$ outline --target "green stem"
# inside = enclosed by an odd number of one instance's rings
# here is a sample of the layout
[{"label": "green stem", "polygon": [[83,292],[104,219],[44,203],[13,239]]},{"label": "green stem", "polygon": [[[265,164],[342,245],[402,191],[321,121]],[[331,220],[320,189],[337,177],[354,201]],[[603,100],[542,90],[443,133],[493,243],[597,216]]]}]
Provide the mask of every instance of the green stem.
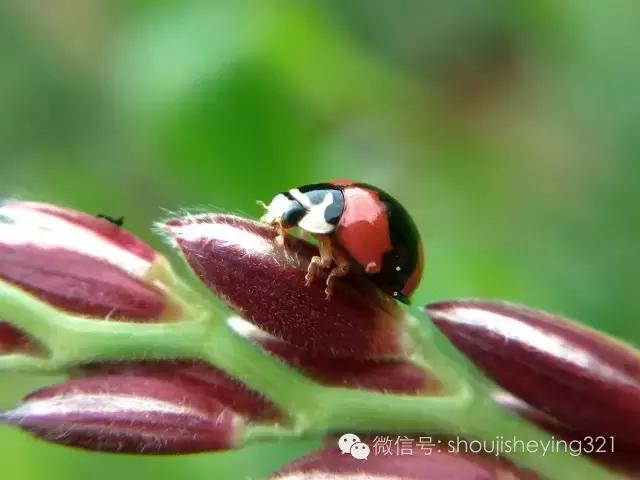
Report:
[{"label": "green stem", "polygon": [[457,427],[460,436],[475,438],[483,440],[487,443],[487,449],[491,449],[492,442],[504,441],[509,440],[511,444],[508,453],[505,447],[502,453],[517,464],[530,469],[550,479],[573,480],[613,480],[621,477],[602,467],[582,454],[578,456],[574,456],[562,450],[558,451],[551,445],[558,445],[555,437],[524,420],[518,416],[502,408],[487,396],[474,403]]},{"label": "green stem", "polygon": [[[212,306],[204,303],[199,308],[185,311],[185,318],[175,322],[143,324],[92,319],[71,315],[56,309],[16,287],[0,281],[0,318],[6,319],[36,338],[49,349],[50,357],[38,358],[17,354],[0,356],[0,370],[51,372],[97,361],[122,361],[183,358],[201,359],[237,378],[272,400],[280,409],[291,416],[291,427],[275,426],[251,426],[247,434],[248,440],[298,438],[335,432],[397,432],[447,436],[462,435],[490,442],[501,436],[510,435],[524,442],[548,443],[552,437],[521,419],[501,409],[485,393],[483,384],[470,377],[468,371],[460,370],[433,345],[433,339],[419,332],[414,322],[412,332],[421,344],[417,354],[422,363],[442,378],[446,390],[441,397],[425,397],[389,394],[352,389],[320,386],[288,365],[234,332],[224,321],[214,318]],[[549,455],[513,450],[507,457],[552,479],[588,478],[598,480],[618,478],[585,458],[574,457],[566,453]]]},{"label": "green stem", "polygon": [[146,359],[196,358],[204,360],[266,395],[281,409],[294,415],[306,415],[306,398],[314,395],[319,386],[294,369],[235,333],[224,321],[214,318],[210,308],[201,318],[165,323],[152,323],[146,324],[90,319],[69,314],[56,309],[14,286],[0,282],[0,318],[10,318],[12,323],[43,343],[50,350],[50,358],[32,360],[25,356],[0,356],[0,370],[14,370],[20,367],[21,360],[29,360],[22,364],[23,370],[57,371],[77,365],[100,361],[128,361]]},{"label": "green stem", "polygon": [[37,339],[43,344],[47,344],[52,341],[52,333],[55,339],[55,331],[53,327],[60,324],[64,329],[64,313],[43,302],[40,302],[19,288],[0,280],[0,319],[9,321],[29,335]]},{"label": "green stem", "polygon": [[265,394],[274,403],[299,421],[304,421],[307,414],[306,404],[311,403],[313,399],[322,388],[290,366],[237,334],[224,322],[215,322],[214,326],[202,344],[202,348],[197,353],[197,357],[210,363],[221,369],[231,376],[238,378],[254,389]]},{"label": "green stem", "polygon": [[54,367],[49,359],[37,357],[24,354],[6,354],[4,355],[0,355],[0,372],[11,372],[36,373],[54,373],[60,369]]},{"label": "green stem", "polygon": [[358,431],[378,432],[385,431],[408,433],[423,430],[434,434],[451,432],[454,426],[458,425],[472,402],[472,398],[465,391],[458,395],[448,396],[423,397],[410,395],[400,395],[344,389],[327,388],[321,398],[327,413],[325,423],[326,428],[331,431],[346,431],[350,427]]}]

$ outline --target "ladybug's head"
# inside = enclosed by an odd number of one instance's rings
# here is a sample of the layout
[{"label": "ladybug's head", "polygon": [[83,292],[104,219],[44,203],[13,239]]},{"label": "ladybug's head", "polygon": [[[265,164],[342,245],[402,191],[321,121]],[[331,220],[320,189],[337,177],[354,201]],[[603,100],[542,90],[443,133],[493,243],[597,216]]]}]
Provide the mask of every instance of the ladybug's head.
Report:
[{"label": "ladybug's head", "polygon": [[288,193],[280,193],[275,196],[269,204],[265,213],[261,218],[261,221],[271,224],[279,223],[285,228],[291,228],[297,226],[300,220],[304,217],[307,212],[300,202],[291,197]]},{"label": "ladybug's head", "polygon": [[316,184],[293,189],[278,194],[273,198],[261,220],[266,223],[273,224],[279,223],[285,228],[291,228],[297,226],[311,233],[318,234],[329,234],[333,232],[344,208],[344,201],[342,193],[339,189],[325,184]]}]

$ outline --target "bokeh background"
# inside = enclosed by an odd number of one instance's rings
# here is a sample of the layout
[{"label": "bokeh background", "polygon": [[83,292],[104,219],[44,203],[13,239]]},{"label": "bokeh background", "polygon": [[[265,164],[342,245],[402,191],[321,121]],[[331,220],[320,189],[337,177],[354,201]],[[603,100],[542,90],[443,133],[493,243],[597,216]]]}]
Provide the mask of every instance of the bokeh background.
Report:
[{"label": "bokeh background", "polygon": [[[334,178],[358,179],[380,186],[401,200],[415,217],[427,249],[427,274],[415,298],[418,305],[437,298],[466,296],[497,297],[564,313],[633,343],[640,341],[639,303],[640,243],[640,11],[635,0],[514,1],[510,0],[405,1],[364,0],[188,1],[6,0],[0,6],[0,195],[53,201],[95,213],[125,216],[126,225],[161,248],[161,242],[150,233],[149,224],[168,210],[187,208],[226,210],[256,216],[261,212],[255,201],[296,185]],[[16,431],[0,427],[0,476],[4,479],[134,478],[257,479],[311,447],[313,442],[253,447],[233,453],[151,459],[93,454],[46,445]],[[7,405],[44,379],[0,375],[0,401]]]}]

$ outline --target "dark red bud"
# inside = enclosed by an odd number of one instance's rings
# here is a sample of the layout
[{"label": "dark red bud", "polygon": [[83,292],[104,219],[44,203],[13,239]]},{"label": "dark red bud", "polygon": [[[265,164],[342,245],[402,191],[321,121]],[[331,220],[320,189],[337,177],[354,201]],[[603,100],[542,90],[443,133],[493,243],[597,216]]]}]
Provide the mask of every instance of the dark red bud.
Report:
[{"label": "dark red bud", "polygon": [[164,293],[154,285],[154,281],[167,275],[168,265],[165,259],[134,236],[106,220],[72,210],[42,203],[7,201],[0,205],[0,279],[22,288],[55,306],[73,313],[110,319],[138,321],[159,320],[165,313],[176,314],[176,306],[167,304]]},{"label": "dark red bud", "polygon": [[357,479],[380,480],[441,480],[445,479],[466,480],[489,480],[493,479],[530,480],[539,478],[534,474],[520,469],[495,457],[486,457],[472,454],[454,453],[434,448],[428,453],[416,447],[412,453],[403,455],[376,453],[374,440],[367,438],[361,440],[368,446],[369,454],[366,459],[356,459],[349,453],[343,454],[337,446],[333,445],[310,454],[284,467],[282,471],[271,476],[270,480],[352,480]]},{"label": "dark red bud", "polygon": [[2,420],[20,427],[47,441],[92,450],[127,453],[154,454],[188,453],[235,448],[241,439],[244,423],[242,418],[215,400],[202,395],[200,391],[159,379],[122,375],[112,375],[69,381],[39,390],[25,398],[24,402],[13,410],[2,414]]},{"label": "dark red bud", "polygon": [[[46,231],[65,234],[71,237],[66,241],[73,241],[73,236],[82,235],[88,239],[93,237],[93,243],[109,243],[116,251],[125,252],[139,259],[142,263],[153,263],[158,255],[151,247],[127,231],[103,218],[68,208],[64,208],[46,203],[32,202],[4,201],[1,206],[1,213],[5,221],[21,226],[42,228]],[[119,262],[120,264],[125,263],[133,264],[133,259],[128,262]]]},{"label": "dark red bud", "polygon": [[441,390],[441,382],[433,375],[428,374],[425,370],[409,360],[397,359],[347,359],[320,355],[313,351],[309,351],[261,331],[239,317],[233,317],[228,321],[238,333],[260,345],[271,353],[297,368],[316,381],[326,385],[356,388],[387,392],[411,394],[435,394]]},{"label": "dark red bud", "polygon": [[275,354],[297,367],[320,383],[333,386],[340,386],[393,393],[414,394],[437,394],[441,389],[441,385],[437,378],[428,375],[419,367],[410,361],[394,360],[352,360],[346,365],[341,363],[334,358],[320,358],[307,355],[291,356],[293,352],[279,349]]},{"label": "dark red bud", "polygon": [[166,307],[164,294],[156,288],[135,278],[125,271],[103,261],[71,251],[58,249],[50,250],[41,249],[30,246],[13,246],[0,243],[0,279],[16,285],[55,306],[73,313],[115,320],[124,319],[134,321],[154,320],[161,317]]},{"label": "dark red bud", "polygon": [[437,302],[427,306],[427,313],[450,340],[490,377],[506,390],[573,429],[593,435],[615,436],[617,442],[640,445],[640,356],[629,347],[594,330],[552,314],[502,302],[471,300]]},{"label": "dark red bud", "polygon": [[317,253],[317,248],[299,239],[287,236],[285,249],[275,243],[276,232],[267,225],[228,215],[206,214],[170,220],[160,227],[177,243],[191,267],[202,280],[245,318],[269,333],[298,346],[322,355],[357,358],[386,358],[404,356],[411,347],[404,329],[403,312],[394,301],[382,294],[365,277],[352,274],[336,281],[332,300],[326,300],[324,278],[317,278],[309,287],[305,287],[305,274],[310,258]]},{"label": "dark red bud", "polygon": [[565,440],[569,448],[573,447],[575,451],[589,456],[600,463],[625,475],[640,476],[640,447],[617,442],[615,437],[594,436],[584,432],[577,431],[562,424],[555,419],[506,392],[496,392],[493,399],[503,407],[537,425],[552,434],[556,440]]},{"label": "dark red bud", "polygon": [[263,396],[216,368],[201,362],[186,360],[178,361],[155,361],[112,363],[103,363],[87,365],[77,369],[72,373],[76,376],[116,375],[142,376],[148,378],[155,378],[179,385],[183,385],[193,391],[198,391],[201,396],[215,399],[226,407],[256,422],[280,419],[282,415],[277,408]]},{"label": "dark red bud", "polygon": [[144,277],[160,256],[152,248],[130,233],[118,226],[104,219],[78,211],[45,203],[13,201],[9,200],[0,203],[0,243],[15,245],[30,245],[44,249],[58,248],[70,250],[104,260],[113,264],[137,277]]}]

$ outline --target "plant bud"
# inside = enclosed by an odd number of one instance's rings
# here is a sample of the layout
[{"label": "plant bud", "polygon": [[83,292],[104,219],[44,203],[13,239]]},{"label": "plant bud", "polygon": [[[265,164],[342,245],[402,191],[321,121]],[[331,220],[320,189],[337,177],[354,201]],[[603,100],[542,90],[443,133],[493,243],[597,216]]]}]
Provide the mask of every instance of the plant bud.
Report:
[{"label": "plant bud", "polygon": [[173,219],[159,226],[179,247],[188,263],[201,280],[235,309],[244,318],[278,338],[320,355],[353,358],[391,358],[405,356],[412,347],[405,329],[404,313],[395,302],[380,292],[362,275],[347,275],[336,282],[332,298],[327,301],[324,282],[320,279],[305,287],[305,275],[310,259],[317,254],[317,247],[294,237],[287,237],[285,248],[275,242],[276,232],[269,226],[242,218],[220,214],[205,214]]},{"label": "plant bud", "polygon": [[457,300],[433,303],[426,307],[428,315],[453,343],[504,389],[573,429],[593,435],[614,436],[618,442],[640,445],[640,356],[629,347],[594,330],[552,314],[502,302],[471,300]]},{"label": "plant bud", "polygon": [[165,292],[153,280],[167,275],[168,263],[150,247],[118,226],[105,220],[72,210],[41,203],[8,201],[0,205],[0,280],[16,286],[62,310],[91,317],[130,321],[153,321],[162,320],[176,314],[176,306],[168,304]]},{"label": "plant bud", "polygon": [[308,455],[284,467],[282,471],[271,476],[269,480],[353,480],[357,479],[378,480],[441,480],[445,479],[466,480],[494,479],[525,480],[533,480],[539,478],[531,472],[519,469],[511,464],[496,457],[451,452],[434,448],[428,453],[418,449],[410,455],[384,455],[376,452],[375,442],[368,438],[363,438],[361,442],[352,445],[349,452],[344,453],[335,445],[329,446]]},{"label": "plant bud", "polygon": [[199,389],[154,378],[125,375],[108,375],[69,381],[39,390],[25,398],[22,404],[0,417],[4,422],[16,425],[47,441],[86,449],[121,453],[160,454],[189,453],[235,448],[242,439],[244,422],[242,418],[216,400],[202,394]]}]

